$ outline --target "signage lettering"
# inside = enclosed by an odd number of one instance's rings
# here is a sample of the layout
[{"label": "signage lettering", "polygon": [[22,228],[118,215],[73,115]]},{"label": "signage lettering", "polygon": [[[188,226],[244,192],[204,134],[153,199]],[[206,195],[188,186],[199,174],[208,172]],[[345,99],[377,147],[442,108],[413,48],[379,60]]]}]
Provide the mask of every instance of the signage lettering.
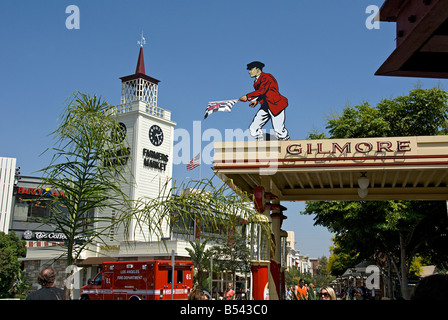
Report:
[{"label": "signage lettering", "polygon": [[322,143],[307,143],[305,147],[300,144],[292,144],[287,146],[286,150],[287,154],[294,155],[301,155],[312,154],[315,149],[317,155],[327,155],[339,153],[343,153],[348,154],[352,153],[352,149],[358,153],[363,153],[376,152],[380,153],[387,152],[407,152],[411,151],[410,141],[378,141],[375,143],[364,141],[356,143],[348,142],[341,146],[339,143],[335,142],[331,143],[331,147],[326,150]]},{"label": "signage lettering", "polygon": [[103,165],[105,167],[117,165],[126,165],[129,158],[130,152],[131,154],[131,150],[128,146],[128,148],[119,150],[113,151],[110,150],[105,152],[105,156],[108,158],[103,160]]},{"label": "signage lettering", "polygon": [[[67,237],[64,233],[60,232],[54,232],[36,231],[26,230],[22,236],[22,238],[26,240],[47,241],[66,241]],[[75,240],[81,241],[85,241],[89,239],[89,236],[85,235],[75,235]]]},{"label": "signage lettering", "polygon": [[167,161],[168,163],[169,156],[165,154],[144,148],[143,151],[143,158],[144,156],[143,163],[144,167],[148,167],[164,171],[166,171]]},{"label": "signage lettering", "polygon": [[51,196],[56,197],[60,196],[64,197],[66,196],[64,192],[63,191],[51,190],[48,188],[44,189],[40,188],[34,188],[28,187],[30,188],[22,187],[18,187],[17,189],[17,193],[20,194],[24,194],[42,196],[46,196],[50,197]]}]

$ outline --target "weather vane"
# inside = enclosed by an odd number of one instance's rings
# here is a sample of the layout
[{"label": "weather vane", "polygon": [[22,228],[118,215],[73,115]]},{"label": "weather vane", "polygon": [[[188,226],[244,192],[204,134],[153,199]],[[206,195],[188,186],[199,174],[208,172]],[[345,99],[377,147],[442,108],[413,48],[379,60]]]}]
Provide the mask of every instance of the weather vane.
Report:
[{"label": "weather vane", "polygon": [[138,45],[139,43],[141,47],[142,46],[147,43],[146,42],[146,41],[143,35],[143,31],[142,30],[141,37],[140,41],[138,41]]}]

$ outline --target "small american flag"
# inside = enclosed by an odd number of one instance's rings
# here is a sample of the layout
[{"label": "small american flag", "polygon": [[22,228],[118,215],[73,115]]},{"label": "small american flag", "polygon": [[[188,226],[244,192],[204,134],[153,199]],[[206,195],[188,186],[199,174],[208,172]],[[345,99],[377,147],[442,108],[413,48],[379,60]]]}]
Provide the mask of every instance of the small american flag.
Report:
[{"label": "small american flag", "polygon": [[191,159],[187,165],[187,170],[191,170],[199,166],[200,164],[200,153],[198,153],[195,157]]},{"label": "small american flag", "polygon": [[217,111],[230,112],[233,106],[238,100],[239,99],[234,99],[236,100],[215,101],[211,102],[208,103],[208,107],[205,111],[204,119],[205,119],[211,114]]}]

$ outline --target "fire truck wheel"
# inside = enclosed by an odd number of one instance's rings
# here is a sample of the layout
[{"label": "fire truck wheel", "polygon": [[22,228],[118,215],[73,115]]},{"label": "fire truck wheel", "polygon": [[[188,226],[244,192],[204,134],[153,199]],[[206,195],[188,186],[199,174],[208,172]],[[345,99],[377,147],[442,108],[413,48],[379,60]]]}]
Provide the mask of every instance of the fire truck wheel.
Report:
[{"label": "fire truck wheel", "polygon": [[84,295],[80,297],[80,300],[90,300],[88,296],[86,295]]},{"label": "fire truck wheel", "polygon": [[136,296],[132,296],[132,298],[131,296],[129,300],[132,301],[137,301],[141,300],[140,297]]}]

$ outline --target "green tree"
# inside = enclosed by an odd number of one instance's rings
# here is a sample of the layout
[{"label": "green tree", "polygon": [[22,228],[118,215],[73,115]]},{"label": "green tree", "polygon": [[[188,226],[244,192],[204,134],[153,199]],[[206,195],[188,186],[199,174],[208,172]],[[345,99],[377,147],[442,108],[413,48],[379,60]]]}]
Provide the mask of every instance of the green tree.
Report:
[{"label": "green tree", "polygon": [[361,262],[361,259],[359,259],[359,253],[352,250],[348,252],[349,248],[342,246],[341,247],[335,237],[333,237],[333,246],[330,246],[330,257],[328,263],[328,269],[330,273],[334,276],[338,277],[344,274],[344,273],[348,268],[352,267]]},{"label": "green tree", "polygon": [[[403,297],[409,298],[407,287],[409,271],[414,256],[418,253],[430,258],[434,262],[441,266],[446,265],[446,248],[439,244],[446,244],[446,209],[446,203],[438,201],[328,201],[326,202],[307,202],[304,214],[316,214],[315,224],[325,226],[336,234],[335,238],[342,252],[359,254],[358,259],[375,258],[379,261],[389,261],[397,273]],[[350,138],[447,134],[448,93],[438,88],[412,90],[408,96],[403,96],[392,99],[383,99],[375,108],[366,103],[353,107],[346,107],[340,116],[336,115],[329,119],[326,126],[331,138]],[[316,132],[309,137],[316,137]],[[387,259],[379,259],[385,255]]]},{"label": "green tree", "polygon": [[[71,96],[61,115],[59,127],[51,134],[56,140],[56,146],[45,151],[52,154],[52,159],[49,165],[41,170],[43,174],[43,186],[49,186],[63,192],[63,196],[53,197],[50,200],[51,215],[37,219],[41,223],[51,226],[64,234],[65,240],[63,246],[64,252],[61,258],[65,258],[68,266],[75,265],[82,251],[87,249],[92,242],[100,242],[111,227],[115,227],[120,223],[126,224],[132,212],[132,206],[126,195],[122,190],[128,183],[126,176],[127,168],[126,164],[130,154],[125,140],[121,139],[122,131],[113,107],[99,97],[77,92]],[[101,211],[106,209],[115,209],[118,214],[114,217],[102,215]],[[66,290],[66,298],[70,298],[71,290]]]},{"label": "green tree", "polygon": [[316,274],[314,276],[314,285],[318,287],[321,287],[329,285],[334,278],[331,274],[329,268],[329,259],[325,256],[321,256],[323,257],[318,258],[318,265],[316,270]]},{"label": "green tree", "polygon": [[210,258],[213,252],[209,249],[206,250],[207,240],[200,241],[199,239],[195,241],[190,241],[191,248],[186,248],[186,249],[190,256],[194,264],[196,270],[195,279],[200,287],[205,288],[206,284],[205,281],[209,271],[210,267]]},{"label": "green tree", "polygon": [[233,282],[233,288],[236,289],[236,272],[241,271],[245,273],[250,272],[249,256],[250,256],[248,239],[245,234],[244,227],[236,225],[235,227],[225,229],[220,231],[222,232],[220,237],[214,239],[218,243],[211,248],[212,252],[214,264],[219,271],[231,271]]},{"label": "green tree", "polygon": [[297,286],[301,275],[296,267],[288,267],[287,271],[286,269],[285,272],[285,282],[287,287],[292,287]]},{"label": "green tree", "polygon": [[25,241],[20,240],[13,232],[6,234],[0,231],[0,297],[4,298],[9,296],[10,290],[14,283],[15,279],[21,278],[21,264],[18,258],[26,256],[26,252]]}]

